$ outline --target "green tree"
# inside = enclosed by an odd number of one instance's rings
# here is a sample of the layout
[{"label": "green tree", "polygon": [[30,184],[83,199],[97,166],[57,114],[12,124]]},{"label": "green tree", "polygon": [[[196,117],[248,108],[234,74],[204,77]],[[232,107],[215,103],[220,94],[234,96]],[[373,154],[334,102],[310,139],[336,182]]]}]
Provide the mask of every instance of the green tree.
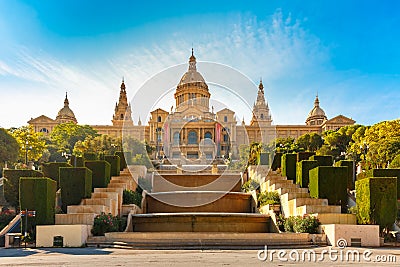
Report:
[{"label": "green tree", "polygon": [[109,135],[99,135],[97,136],[89,136],[85,138],[85,140],[76,142],[73,150],[73,154],[78,155],[83,155],[83,153],[88,152],[99,154],[100,153],[111,155],[113,155],[121,146],[121,139],[108,136]]},{"label": "green tree", "polygon": [[392,161],[389,166],[389,168],[400,168],[400,154],[398,154]]},{"label": "green tree", "polygon": [[66,123],[60,124],[53,128],[53,130],[50,135],[50,139],[52,143],[56,149],[58,153],[63,152],[72,153],[75,145],[78,141],[83,141],[89,136],[93,137],[97,136],[97,131],[91,127],[87,125],[80,125],[70,122]]},{"label": "green tree", "polygon": [[290,137],[286,137],[288,138],[276,138],[275,141],[272,142],[275,143],[276,151],[277,152],[286,153],[297,152],[299,149],[298,145],[295,142],[294,138]]},{"label": "green tree", "polygon": [[296,142],[298,148],[307,151],[315,151],[319,149],[323,144],[323,141],[322,136],[316,133],[306,133],[298,138]]},{"label": "green tree", "polygon": [[19,149],[19,145],[17,141],[12,135],[8,133],[8,131],[2,128],[0,128],[0,167],[3,163],[8,162],[14,162],[17,160],[18,156]]},{"label": "green tree", "polygon": [[26,155],[28,160],[38,161],[42,156],[47,146],[45,141],[44,141],[42,133],[38,133],[34,130],[33,126],[21,126],[23,127],[10,129],[11,134],[17,142],[19,146],[19,156],[18,156],[21,161],[25,161]]}]

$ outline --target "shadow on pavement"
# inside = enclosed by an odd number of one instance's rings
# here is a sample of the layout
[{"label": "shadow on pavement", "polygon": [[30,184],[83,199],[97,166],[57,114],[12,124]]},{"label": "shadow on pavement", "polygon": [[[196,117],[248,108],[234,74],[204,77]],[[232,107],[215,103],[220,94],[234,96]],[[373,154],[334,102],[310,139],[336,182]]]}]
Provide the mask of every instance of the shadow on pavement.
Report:
[{"label": "shadow on pavement", "polygon": [[112,251],[106,251],[101,249],[93,248],[27,248],[29,249],[21,248],[13,248],[5,249],[1,248],[0,251],[0,258],[5,257],[22,257],[29,256],[37,254],[53,254],[76,255],[108,255],[112,253]]}]

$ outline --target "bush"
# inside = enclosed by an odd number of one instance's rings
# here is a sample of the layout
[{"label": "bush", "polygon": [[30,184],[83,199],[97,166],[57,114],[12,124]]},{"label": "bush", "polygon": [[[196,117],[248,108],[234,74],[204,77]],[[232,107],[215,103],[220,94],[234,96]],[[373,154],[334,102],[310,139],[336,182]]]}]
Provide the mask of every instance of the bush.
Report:
[{"label": "bush", "polygon": [[311,157],[310,156],[310,160],[314,160],[318,161],[318,166],[332,166],[333,164],[333,157],[328,155],[326,156],[319,155],[315,155]]},{"label": "bush", "polygon": [[27,209],[28,210],[36,211],[35,217],[28,217],[28,229],[33,230],[35,225],[50,225],[55,223],[55,200],[57,187],[57,183],[53,180],[45,177],[41,178],[33,177],[24,177],[20,179],[20,209],[23,210]]},{"label": "bush", "polygon": [[281,168],[281,161],[282,153],[276,152],[274,156],[273,161],[271,167],[272,170],[275,171],[279,168]]},{"label": "bush", "polygon": [[43,173],[38,171],[32,170],[18,170],[8,169],[3,171],[3,174],[5,178],[3,186],[4,190],[4,196],[7,202],[12,206],[16,208],[20,207],[19,200],[19,181],[21,177],[43,177]]},{"label": "bush", "polygon": [[96,153],[89,152],[85,152],[87,153],[84,153],[83,157],[85,161],[93,161],[98,159],[98,157]]},{"label": "bush", "polygon": [[123,204],[134,204],[140,207],[141,207],[142,198],[142,194],[137,191],[128,190],[124,190],[123,193]]},{"label": "bush", "polygon": [[105,157],[104,155],[104,160],[108,162],[111,166],[110,172],[111,176],[119,176],[120,174],[120,157],[116,155],[106,155]]},{"label": "bush", "polygon": [[85,161],[85,167],[91,170],[92,172],[92,191],[96,188],[106,188],[108,185],[111,179],[111,173],[110,175],[111,166],[108,162],[104,161],[96,160],[94,161]]},{"label": "bush", "polygon": [[266,191],[261,193],[257,196],[257,200],[260,207],[261,206],[269,204],[280,204],[280,195],[276,192],[266,192]]},{"label": "bush", "polygon": [[297,155],[297,162],[299,162],[305,160],[309,160],[310,157],[315,155],[315,152],[298,152]]},{"label": "bush", "polygon": [[328,199],[330,205],[341,205],[342,209],[342,212],[346,213],[347,205],[347,167],[333,167],[322,166],[309,170],[309,186],[310,196],[314,198],[324,198]]},{"label": "bush", "polygon": [[83,198],[90,198],[92,190],[92,171],[85,167],[72,168],[66,167],[61,167],[60,170],[60,182],[62,205],[62,209],[64,213],[66,213],[68,205],[78,205]]},{"label": "bush", "polygon": [[356,182],[356,192],[357,220],[359,224],[379,224],[381,229],[391,227],[395,221],[397,214],[397,178],[373,178],[366,178]]},{"label": "bush", "polygon": [[127,164],[124,152],[120,151],[117,151],[113,154],[119,156],[120,158],[120,171],[123,171],[126,167],[127,169]]},{"label": "bush", "polygon": [[300,216],[291,216],[287,218],[285,218],[283,223],[284,227],[285,232],[307,233],[316,233],[318,232],[318,228],[320,224],[319,220],[315,217],[306,215],[302,217]]},{"label": "bush", "polygon": [[94,220],[94,224],[92,229],[91,231],[94,236],[104,236],[105,233],[110,232],[117,232],[120,230],[120,226],[121,222],[119,217],[117,216],[113,216],[109,214],[102,213],[102,214],[96,216]]},{"label": "bush", "polygon": [[372,177],[397,177],[397,199],[400,199],[400,169],[373,169],[372,172]]},{"label": "bush", "polygon": [[0,231],[11,222],[11,221],[16,215],[15,213],[8,211],[3,211],[5,212],[0,212]]},{"label": "bush", "polygon": [[356,163],[350,160],[343,160],[336,162],[336,164],[335,165],[339,167],[347,167],[347,188],[351,190],[354,190],[355,188],[353,180],[353,169],[355,172],[355,167],[354,164]]},{"label": "bush", "polygon": [[317,161],[309,160],[303,160],[297,163],[296,176],[296,183],[300,185],[303,188],[308,188],[309,184],[309,171],[314,168],[318,166],[318,162]]},{"label": "bush", "polygon": [[52,180],[56,181],[57,185],[57,189],[59,189],[59,168],[62,167],[72,167],[71,165],[65,162],[53,162],[49,163],[46,163],[42,164],[42,171],[45,177],[51,178]]},{"label": "bush", "polygon": [[282,167],[282,176],[286,176],[288,180],[296,181],[296,169],[297,155],[295,154],[283,154],[282,157],[281,161]]},{"label": "bush", "polygon": [[148,156],[146,155],[140,154],[136,154],[132,161],[132,164],[135,165],[143,165],[147,167],[145,168],[149,168],[148,169],[153,167],[153,166]]},{"label": "bush", "polygon": [[260,184],[256,181],[252,179],[249,180],[243,184],[241,188],[243,190],[241,191],[247,192],[251,192],[249,191],[256,190],[258,187],[259,189]]}]

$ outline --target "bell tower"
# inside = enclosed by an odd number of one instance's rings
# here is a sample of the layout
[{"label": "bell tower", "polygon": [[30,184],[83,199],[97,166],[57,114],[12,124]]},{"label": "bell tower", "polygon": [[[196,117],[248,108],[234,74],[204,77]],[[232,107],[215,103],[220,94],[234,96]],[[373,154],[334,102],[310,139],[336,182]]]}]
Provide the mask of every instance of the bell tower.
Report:
[{"label": "bell tower", "polygon": [[131,107],[127,100],[126,85],[125,87],[124,79],[122,79],[122,82],[120,88],[120,92],[118,104],[117,102],[115,106],[115,110],[112,121],[113,125],[113,126],[117,126],[122,127],[123,125],[129,123],[127,124],[133,125],[133,121],[131,115],[132,114]]},{"label": "bell tower", "polygon": [[254,103],[253,110],[253,116],[250,125],[254,125],[257,124],[260,126],[267,126],[271,125],[272,121],[268,104],[265,100],[264,90],[264,86],[263,85],[262,80],[260,80],[258,92],[256,102]]}]

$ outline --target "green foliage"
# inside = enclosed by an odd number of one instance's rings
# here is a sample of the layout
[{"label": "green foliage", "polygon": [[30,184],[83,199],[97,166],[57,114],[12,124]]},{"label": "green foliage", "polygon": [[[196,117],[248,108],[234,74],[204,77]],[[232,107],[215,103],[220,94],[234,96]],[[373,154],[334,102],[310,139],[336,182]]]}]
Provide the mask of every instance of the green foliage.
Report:
[{"label": "green foliage", "polygon": [[355,166],[352,166],[356,163],[351,160],[343,160],[336,162],[336,164],[335,165],[339,167],[347,167],[347,188],[351,190],[354,190],[355,188],[353,180],[353,173],[355,170]]},{"label": "green foliage", "polygon": [[329,205],[341,205],[343,213],[346,213],[347,205],[347,167],[337,167],[319,166],[309,171],[309,184],[310,196],[314,198],[328,199]]},{"label": "green foliage", "polygon": [[25,162],[26,155],[27,153],[28,161],[32,160],[35,161],[39,160],[42,156],[44,151],[47,148],[46,143],[42,137],[42,133],[38,133],[34,130],[33,126],[23,126],[16,129],[11,129],[10,132],[17,142],[19,146],[19,159]]},{"label": "green foliage", "polygon": [[20,179],[20,210],[36,211],[36,216],[34,217],[28,218],[28,228],[30,233],[33,230],[35,225],[50,225],[55,223],[55,201],[57,186],[56,182],[49,178],[41,177],[42,178],[32,177],[24,177]]},{"label": "green foliage", "polygon": [[85,152],[84,154],[83,152],[83,157],[85,161],[91,161],[98,160],[97,154],[92,152]]},{"label": "green foliage", "polygon": [[111,166],[107,161],[101,160],[94,160],[92,161],[85,161],[85,167],[91,170],[92,172],[92,191],[96,188],[106,188],[108,185],[111,179]]},{"label": "green foliage", "polygon": [[372,176],[370,177],[396,177],[397,179],[397,198],[400,199],[400,169],[373,169],[372,172]]},{"label": "green foliage", "polygon": [[120,157],[120,171],[123,171],[126,167],[127,169],[127,163],[126,161],[124,152],[120,151],[116,151],[115,154],[115,155]]},{"label": "green foliage", "polygon": [[[58,152],[63,152],[72,153],[75,145],[79,141],[84,141],[87,137],[91,136],[92,137],[97,136],[97,132],[91,127],[87,125],[79,125],[72,122],[64,123],[55,126],[50,135],[51,140]],[[79,157],[83,155],[78,154]]]},{"label": "green foliage", "polygon": [[3,171],[3,174],[5,178],[3,186],[4,190],[4,196],[7,202],[12,206],[16,208],[20,207],[19,202],[19,181],[21,177],[43,177],[43,173],[38,171],[32,170],[18,170],[8,169]]},{"label": "green foliage", "polygon": [[105,155],[104,158],[104,160],[108,162],[111,166],[110,173],[111,171],[111,176],[119,176],[120,174],[120,157],[116,155]]},{"label": "green foliage", "polygon": [[262,150],[262,144],[257,142],[253,142],[250,146],[249,153],[249,157],[247,166],[254,165],[259,165],[260,163],[260,154]]},{"label": "green foliage", "polygon": [[297,162],[299,162],[303,160],[309,160],[310,157],[315,155],[315,152],[298,152],[297,155]]},{"label": "green foliage", "polygon": [[391,227],[395,221],[397,213],[397,183],[396,178],[390,178],[386,177],[384,178],[367,178],[357,181],[356,182],[356,190],[357,220],[359,224],[379,224],[381,229]]},{"label": "green foliage", "polygon": [[143,193],[139,190],[145,190],[149,192],[151,192],[152,188],[151,179],[140,177],[138,179],[138,187],[136,191],[140,192],[138,193]]},{"label": "green foliage", "polygon": [[298,138],[296,142],[296,143],[300,150],[301,149],[305,151],[315,151],[319,149],[323,144],[323,141],[322,136],[316,133],[306,133]]},{"label": "green foliage", "polygon": [[153,167],[152,162],[151,164],[150,158],[146,155],[138,154],[137,153],[133,159],[132,164],[135,165],[143,165],[147,167],[148,169]]},{"label": "green foliage", "polygon": [[109,214],[102,213],[102,214],[96,216],[94,220],[94,224],[92,229],[91,231],[94,236],[104,236],[105,233],[110,232],[118,232],[120,228],[121,221],[119,217],[117,216],[113,216]]},{"label": "green foliage", "polygon": [[113,155],[116,151],[122,147],[121,138],[117,138],[108,136],[103,134],[103,135],[94,136],[90,135],[86,137],[83,141],[76,142],[74,146],[73,153],[77,155],[82,155],[88,152],[96,154],[100,154]]},{"label": "green foliage", "polygon": [[0,164],[1,164],[7,161],[8,162],[14,162],[16,161],[18,157],[19,145],[17,141],[12,135],[8,133],[8,131],[2,128],[0,128],[0,148],[1,146],[0,153]]},{"label": "green foliage", "polygon": [[314,160],[317,161],[319,166],[332,166],[333,164],[333,157],[328,155],[315,155],[310,157],[310,160]]},{"label": "green foliage", "polygon": [[389,164],[389,168],[395,169],[397,169],[395,168],[400,169],[400,154],[396,155],[398,156],[395,156],[391,163]]},{"label": "green foliage", "polygon": [[66,213],[68,205],[78,205],[83,198],[90,198],[92,190],[92,171],[85,167],[70,168],[68,167],[61,167],[60,170],[60,183],[62,203],[62,209],[64,213]]},{"label": "green foliage", "polygon": [[275,151],[281,153],[288,153],[297,152],[299,149],[297,144],[295,143],[294,138],[290,137],[286,137],[288,138],[276,138],[275,141],[275,147],[276,147]]},{"label": "green foliage", "polygon": [[123,193],[123,204],[134,204],[140,207],[141,207],[142,198],[142,194],[137,191],[128,190],[124,190]]},{"label": "green foliage", "polygon": [[59,189],[59,172],[60,174],[59,168],[62,167],[72,167],[71,165],[65,162],[53,162],[49,163],[46,163],[42,164],[42,171],[45,177],[51,178],[52,180],[56,181],[57,185],[57,189]]},{"label": "green foliage", "polygon": [[259,189],[260,184],[256,181],[252,179],[249,180],[243,184],[241,188],[243,190],[241,191],[247,192],[251,192],[249,191],[256,190],[258,187]]},{"label": "green foliage", "polygon": [[312,216],[307,216],[307,215],[302,217],[300,216],[291,216],[287,218],[284,219],[284,230],[287,232],[305,233],[309,233],[313,234],[318,232],[318,228],[320,224],[319,220],[316,217]]},{"label": "green foliage", "polygon": [[313,160],[303,160],[297,163],[296,176],[296,184],[298,184],[303,188],[308,188],[309,182],[309,171],[314,168],[318,166],[318,162]]},{"label": "green foliage", "polygon": [[270,154],[265,152],[261,152],[260,155],[260,165],[270,165]]},{"label": "green foliage", "polygon": [[280,204],[280,197],[279,193],[275,192],[266,192],[266,191],[259,194],[258,193],[257,199],[259,206],[261,206],[269,204]]},{"label": "green foliage", "polygon": [[276,152],[274,156],[274,157],[271,167],[272,170],[275,171],[279,168],[281,168],[281,161],[282,153]]},{"label": "green foliage", "polygon": [[78,156],[72,155],[69,161],[70,162],[68,163],[74,167],[84,167],[84,158],[82,156]]},{"label": "green foliage", "polygon": [[296,169],[297,155],[295,154],[283,154],[282,157],[281,161],[282,167],[282,176],[286,176],[288,180],[291,180],[296,181]]}]

